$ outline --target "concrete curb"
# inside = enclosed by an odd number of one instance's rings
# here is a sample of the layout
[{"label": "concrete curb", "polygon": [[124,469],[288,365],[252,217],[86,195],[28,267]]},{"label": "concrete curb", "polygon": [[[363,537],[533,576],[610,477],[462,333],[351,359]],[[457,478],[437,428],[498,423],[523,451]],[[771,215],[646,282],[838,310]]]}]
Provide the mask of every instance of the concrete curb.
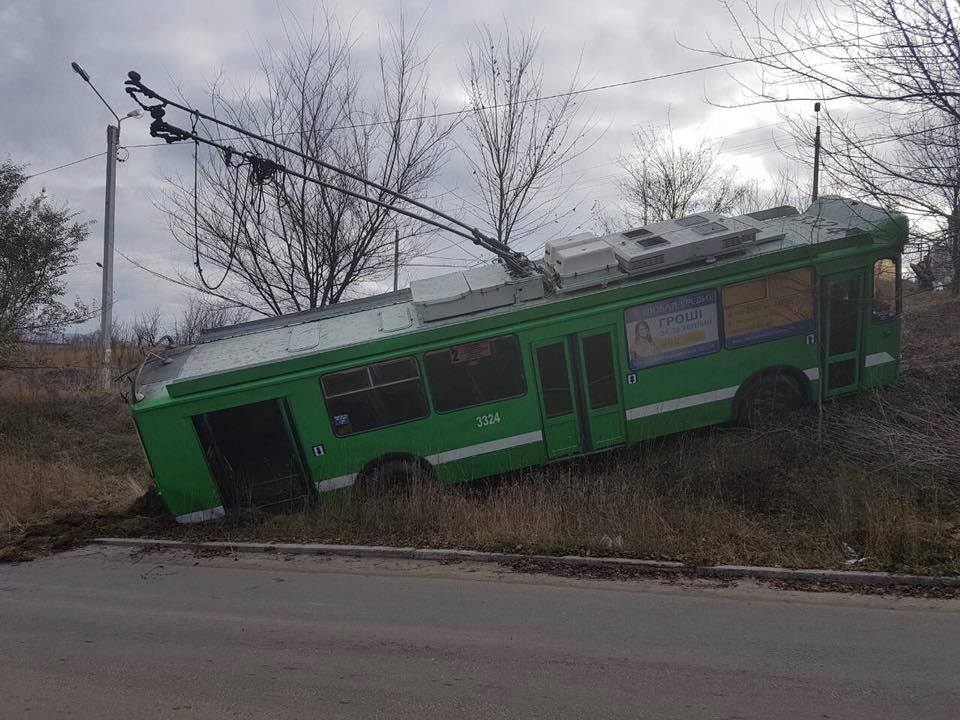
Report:
[{"label": "concrete curb", "polygon": [[141,549],[146,548],[161,548],[242,553],[268,553],[425,560],[442,562],[457,561],[495,562],[531,561],[564,565],[633,569],[732,579],[743,578],[844,584],[848,585],[960,586],[960,576],[926,576],[881,572],[830,570],[728,565],[697,566],[676,562],[625,558],[535,555],[450,549],[420,549],[412,547],[372,546],[355,545],[233,542],[195,542],[171,540],[130,538],[96,538],[87,542],[91,544]]}]

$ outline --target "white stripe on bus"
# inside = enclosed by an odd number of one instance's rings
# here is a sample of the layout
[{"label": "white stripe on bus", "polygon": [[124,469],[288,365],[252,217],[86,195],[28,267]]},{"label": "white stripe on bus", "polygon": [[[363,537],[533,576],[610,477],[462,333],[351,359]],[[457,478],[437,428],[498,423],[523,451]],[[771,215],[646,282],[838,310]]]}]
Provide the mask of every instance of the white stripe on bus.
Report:
[{"label": "white stripe on bus", "polygon": [[894,362],[895,358],[886,352],[882,352],[866,355],[864,363],[865,367],[869,367]]},{"label": "white stripe on bus", "polygon": [[427,456],[427,460],[434,465],[442,464],[487,453],[542,441],[543,437],[542,432],[538,430],[522,434],[443,452],[433,455]]},{"label": "white stripe on bus", "polygon": [[[543,436],[540,430],[532,432],[490,441],[448,451],[425,457],[433,465],[438,465],[487,453],[542,441]],[[316,484],[318,491],[324,492],[349,487],[356,483],[357,473],[352,473],[321,481]]]},{"label": "white stripe on bus", "polygon": [[191,512],[186,514],[180,515],[175,518],[178,523],[185,524],[191,524],[204,522],[220,518],[225,515],[225,508],[221,505],[213,508]]},{"label": "white stripe on bus", "polygon": [[[628,421],[673,411],[721,401],[734,397],[740,386],[738,385],[711,391],[636,407],[626,410],[625,414]],[[819,368],[809,368],[803,372],[811,381],[819,380]]]},{"label": "white stripe on bus", "polygon": [[317,490],[321,492],[331,491],[352,486],[355,482],[358,473],[353,473],[324,480],[316,483]]},{"label": "white stripe on bus", "polygon": [[735,395],[740,386],[733,386],[707,392],[659,402],[630,409],[625,412],[628,421],[672,411],[701,405],[728,399]]}]

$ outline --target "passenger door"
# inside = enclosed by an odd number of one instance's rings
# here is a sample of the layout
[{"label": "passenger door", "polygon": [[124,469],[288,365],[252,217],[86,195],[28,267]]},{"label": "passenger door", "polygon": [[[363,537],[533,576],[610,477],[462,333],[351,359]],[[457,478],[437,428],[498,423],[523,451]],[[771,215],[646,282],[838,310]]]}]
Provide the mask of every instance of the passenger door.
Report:
[{"label": "passenger door", "polygon": [[826,397],[857,390],[860,378],[862,329],[865,301],[863,270],[824,276],[821,281],[821,329],[824,376],[823,393]]},{"label": "passenger door", "polygon": [[540,400],[544,440],[548,458],[554,458],[579,453],[582,447],[580,422],[574,397],[575,387],[568,350],[568,345],[565,338],[557,338],[534,345],[533,349]]},{"label": "passenger door", "polygon": [[585,450],[597,450],[621,444],[625,441],[625,420],[615,353],[614,337],[610,330],[581,333],[577,336],[583,393],[582,398],[590,432],[589,445]]},{"label": "passenger door", "polygon": [[621,388],[619,386],[613,331],[607,330],[577,332],[543,341],[534,345],[534,358],[540,395],[544,437],[548,458],[554,458],[601,449],[621,444],[626,440]]}]

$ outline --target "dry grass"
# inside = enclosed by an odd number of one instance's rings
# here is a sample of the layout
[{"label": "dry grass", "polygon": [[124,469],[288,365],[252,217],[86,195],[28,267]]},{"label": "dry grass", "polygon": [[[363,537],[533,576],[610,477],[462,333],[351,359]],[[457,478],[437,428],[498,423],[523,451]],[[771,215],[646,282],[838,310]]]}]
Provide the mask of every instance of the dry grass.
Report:
[{"label": "dry grass", "polygon": [[0,512],[0,532],[22,527],[24,524],[66,512],[104,513],[124,510],[146,490],[140,479],[130,474],[100,474],[60,461],[38,461],[15,457],[0,458],[0,494],[4,499]]},{"label": "dry grass", "polygon": [[[3,359],[3,366],[15,365],[18,369],[35,368],[65,368],[85,370],[93,370],[101,365],[101,352],[97,343],[92,340],[80,340],[69,344],[53,344],[27,343],[16,345]],[[140,361],[141,354],[138,348],[128,343],[114,342],[112,346],[112,362],[115,368],[129,369]]]},{"label": "dry grass", "polygon": [[[229,518],[220,523],[184,528],[168,523],[109,525],[111,534],[150,532],[187,539],[239,539],[379,543],[551,553],[576,553],[679,559],[688,561],[843,567],[852,559],[861,567],[960,573],[960,320],[960,305],[936,293],[910,298],[906,325],[904,374],[896,386],[792,417],[787,425],[757,432],[718,428],[659,439],[637,447],[477,483],[448,487],[419,482],[393,496],[361,504],[345,493],[323,496],[318,506],[306,512],[265,517]],[[105,512],[129,502],[148,479],[127,410],[119,400],[90,391],[83,377],[53,370],[45,380],[0,381],[0,524],[28,523],[69,510]],[[107,532],[94,521],[83,533]]]},{"label": "dry grass", "polygon": [[789,430],[759,434],[721,429],[675,436],[634,449],[503,478],[490,483],[448,487],[418,482],[397,495],[363,503],[353,502],[348,494],[322,497],[320,506],[310,511],[180,530],[178,536],[190,538],[378,543],[558,554],[568,553],[678,559],[698,563],[730,563],[844,567],[848,559],[866,557],[858,566],[960,573],[960,528],[955,494],[940,479],[878,477],[872,469],[841,461]]},{"label": "dry grass", "polygon": [[97,513],[125,507],[142,494],[149,482],[149,477],[127,407],[116,393],[106,394],[93,389],[94,375],[82,370],[53,370],[43,374],[6,371],[0,382],[0,533],[65,512]]}]

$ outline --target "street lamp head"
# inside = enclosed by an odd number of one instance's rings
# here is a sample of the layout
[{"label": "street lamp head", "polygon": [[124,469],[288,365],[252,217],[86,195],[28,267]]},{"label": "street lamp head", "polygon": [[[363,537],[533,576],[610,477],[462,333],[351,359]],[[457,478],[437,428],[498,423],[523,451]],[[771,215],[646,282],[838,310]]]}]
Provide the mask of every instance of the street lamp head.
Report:
[{"label": "street lamp head", "polygon": [[71,64],[72,69],[86,82],[90,83],[90,77],[88,73],[74,60]]},{"label": "street lamp head", "polygon": [[134,118],[134,119],[142,117],[142,111],[139,109],[135,109],[130,111],[126,114],[124,119],[129,118]]},{"label": "street lamp head", "polygon": [[120,123],[120,118],[107,101],[97,89],[91,81],[89,74],[74,60],[71,64],[72,69],[87,83],[96,94],[101,101],[108,109],[116,119],[118,128]]}]

